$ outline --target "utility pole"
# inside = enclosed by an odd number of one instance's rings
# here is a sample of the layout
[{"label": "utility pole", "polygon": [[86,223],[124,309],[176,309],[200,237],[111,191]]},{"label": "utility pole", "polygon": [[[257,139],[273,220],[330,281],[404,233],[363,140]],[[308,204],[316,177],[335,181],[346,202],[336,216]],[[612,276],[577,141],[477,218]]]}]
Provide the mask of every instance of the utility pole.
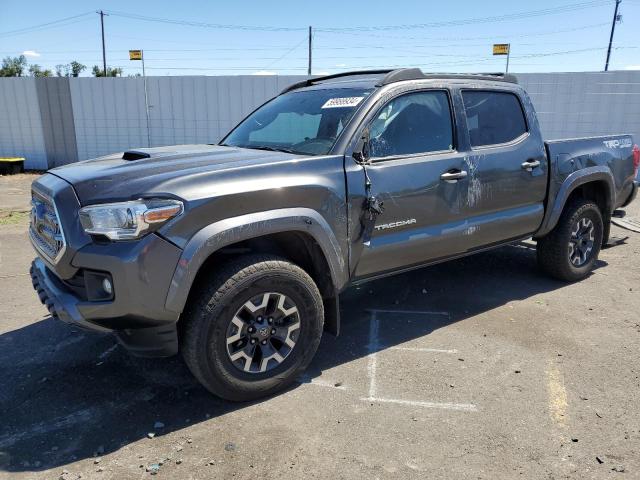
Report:
[{"label": "utility pole", "polygon": [[609,43],[604,71],[608,71],[609,64],[612,46],[612,42],[614,37],[615,27],[618,20],[618,9],[620,4],[622,0],[616,0],[615,8],[614,13],[611,30]]},{"label": "utility pole", "polygon": [[309,26],[308,31],[308,76],[312,75],[312,26]]},{"label": "utility pole", "polygon": [[103,67],[104,76],[106,77],[107,76],[106,55],[105,45],[104,26],[104,19],[105,13],[101,10],[95,13],[99,13],[100,17],[101,25],[102,45]]}]

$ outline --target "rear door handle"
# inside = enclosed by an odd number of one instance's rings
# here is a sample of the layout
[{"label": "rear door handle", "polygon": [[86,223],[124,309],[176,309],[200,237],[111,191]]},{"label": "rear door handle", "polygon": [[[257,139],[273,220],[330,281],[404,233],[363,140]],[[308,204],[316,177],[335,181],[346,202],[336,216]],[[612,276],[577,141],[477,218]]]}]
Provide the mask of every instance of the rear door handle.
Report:
[{"label": "rear door handle", "polygon": [[540,165],[541,164],[539,160],[528,160],[521,164],[522,168],[530,172],[535,168],[539,167]]},{"label": "rear door handle", "polygon": [[445,181],[449,183],[455,183],[459,180],[464,178],[467,177],[467,171],[453,170],[455,171],[449,171],[444,173],[440,175],[441,180]]}]

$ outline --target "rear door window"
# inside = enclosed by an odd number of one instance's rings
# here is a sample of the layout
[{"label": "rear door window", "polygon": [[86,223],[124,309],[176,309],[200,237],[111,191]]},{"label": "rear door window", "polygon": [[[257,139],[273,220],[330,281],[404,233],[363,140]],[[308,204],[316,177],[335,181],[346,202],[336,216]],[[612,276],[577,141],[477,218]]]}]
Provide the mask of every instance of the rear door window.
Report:
[{"label": "rear door window", "polygon": [[524,114],[519,98],[514,94],[508,92],[488,91],[472,91],[468,90],[462,92],[471,146],[476,147],[495,145],[507,143],[516,140],[527,132],[527,126]]}]

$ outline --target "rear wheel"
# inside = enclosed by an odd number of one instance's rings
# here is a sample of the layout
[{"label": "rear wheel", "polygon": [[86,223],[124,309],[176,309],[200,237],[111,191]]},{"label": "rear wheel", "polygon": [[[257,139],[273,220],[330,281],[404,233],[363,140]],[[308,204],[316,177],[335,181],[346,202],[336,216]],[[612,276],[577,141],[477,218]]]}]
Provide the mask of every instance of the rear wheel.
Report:
[{"label": "rear wheel", "polygon": [[537,256],[540,267],[547,273],[556,278],[567,281],[577,281],[582,279],[590,273],[598,257],[603,238],[603,220],[599,207],[594,203],[588,200],[581,199],[575,201],[566,207],[562,214],[558,223],[548,235],[537,241]]},{"label": "rear wheel", "polygon": [[181,346],[185,361],[196,378],[211,392],[225,399],[237,401],[251,400],[274,393],[287,387],[310,363],[320,342],[324,316],[322,299],[316,285],[306,272],[294,264],[275,256],[251,255],[238,258],[226,264],[202,283],[200,290],[192,296],[193,300],[185,313]]}]

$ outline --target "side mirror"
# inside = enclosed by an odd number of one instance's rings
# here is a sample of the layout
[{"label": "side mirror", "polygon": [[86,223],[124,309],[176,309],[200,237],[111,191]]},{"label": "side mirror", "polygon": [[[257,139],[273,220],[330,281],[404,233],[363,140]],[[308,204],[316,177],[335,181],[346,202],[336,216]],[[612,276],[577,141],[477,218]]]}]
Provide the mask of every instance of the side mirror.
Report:
[{"label": "side mirror", "polygon": [[361,163],[368,163],[370,158],[370,154],[369,145],[370,143],[369,130],[367,127],[363,132],[361,137],[358,141],[352,155],[356,162]]}]

